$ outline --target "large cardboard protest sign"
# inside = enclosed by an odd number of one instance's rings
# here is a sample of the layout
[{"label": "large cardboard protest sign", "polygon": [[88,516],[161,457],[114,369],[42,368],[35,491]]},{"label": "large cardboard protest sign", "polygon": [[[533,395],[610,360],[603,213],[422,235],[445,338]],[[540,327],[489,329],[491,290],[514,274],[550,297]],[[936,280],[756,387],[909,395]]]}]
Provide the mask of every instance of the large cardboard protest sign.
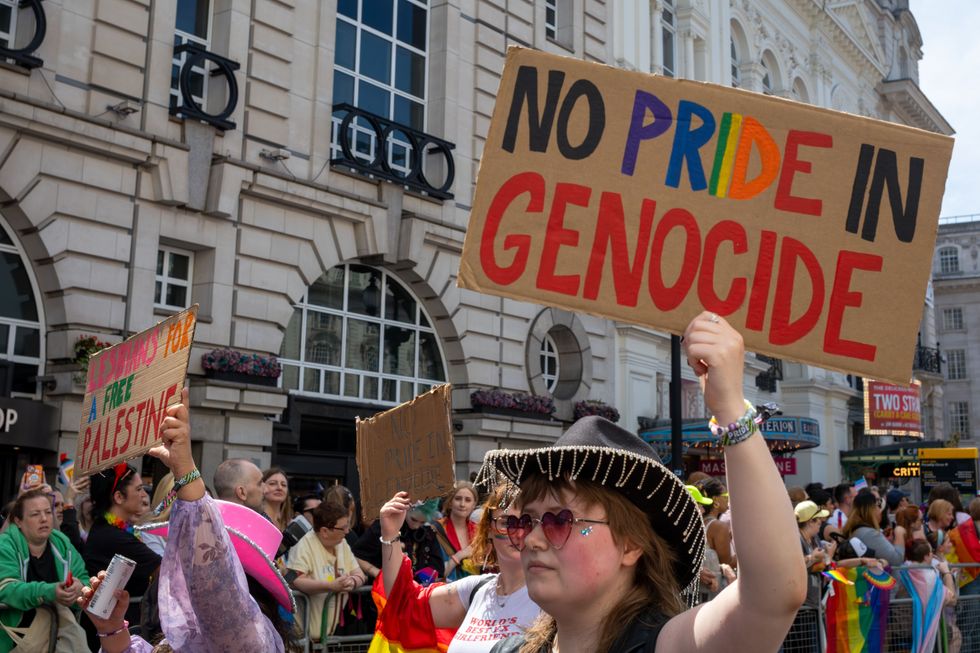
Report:
[{"label": "large cardboard protest sign", "polygon": [[357,460],[363,516],[368,521],[376,519],[382,505],[398,491],[407,491],[413,499],[426,499],[447,494],[454,482],[454,451],[451,424],[451,385],[445,384],[434,388],[430,391],[396,407],[367,419],[356,419]]},{"label": "large cardboard protest sign", "polygon": [[742,333],[750,350],[897,382],[908,382],[952,144],[949,137],[741,90],[626,71],[514,47],[508,54],[481,163],[459,274],[459,286],[487,293],[527,300],[681,333],[693,316],[706,309],[725,317]]},{"label": "large cardboard protest sign", "polygon": [[114,346],[96,353],[90,359],[83,402],[74,474],[79,478],[143,454],[160,442],[159,431],[167,407],[180,401],[195,327],[198,304]]},{"label": "large cardboard protest sign", "polygon": [[918,381],[912,384],[903,384],[899,385],[867,379],[864,382],[865,433],[871,435],[890,435],[923,437],[923,430],[921,416],[921,387]]}]

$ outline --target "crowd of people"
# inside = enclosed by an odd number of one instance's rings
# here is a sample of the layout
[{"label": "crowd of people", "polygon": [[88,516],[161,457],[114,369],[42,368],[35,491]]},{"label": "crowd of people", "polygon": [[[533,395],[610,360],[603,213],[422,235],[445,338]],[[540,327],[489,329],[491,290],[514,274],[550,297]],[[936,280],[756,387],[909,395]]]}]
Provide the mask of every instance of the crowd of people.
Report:
[{"label": "crowd of people", "polygon": [[[507,653],[656,651],[713,652],[736,640],[748,650],[777,650],[807,594],[804,554],[792,530],[793,510],[759,428],[760,414],[743,397],[744,346],[740,335],[718,315],[703,312],[683,334],[688,361],[703,383],[705,402],[716,418],[712,423],[726,456],[728,485],[705,478],[689,487],[661,463],[655,451],[634,434],[598,416],[578,420],[550,448],[489,451],[475,485],[459,481],[439,505],[398,491],[371,524],[362,523],[353,494],[341,485],[291,498],[288,474],[278,468],[263,471],[247,460],[226,460],[216,469],[209,492],[191,457],[191,425],[186,392],[161,423],[162,444],[149,451],[172,472],[153,489],[125,462],[90,477],[91,521],[79,514],[86,501],[80,493],[64,499],[59,522],[49,487],[24,493],[10,509],[10,521],[0,539],[1,652],[10,650],[48,604],[60,606],[53,617],[86,626],[90,649],[114,653],[154,651],[290,651],[301,632],[316,640],[366,621],[376,637],[397,636],[444,638],[450,653],[484,652]],[[137,568],[109,617],[72,618],[71,610],[85,609],[115,553],[135,561]],[[354,590],[370,583],[386,598],[378,618],[350,619],[352,613],[367,612]],[[768,532],[769,546],[735,550],[734,532]],[[298,611],[295,596],[307,596],[308,610]],[[712,557],[718,572],[704,567]]]}]

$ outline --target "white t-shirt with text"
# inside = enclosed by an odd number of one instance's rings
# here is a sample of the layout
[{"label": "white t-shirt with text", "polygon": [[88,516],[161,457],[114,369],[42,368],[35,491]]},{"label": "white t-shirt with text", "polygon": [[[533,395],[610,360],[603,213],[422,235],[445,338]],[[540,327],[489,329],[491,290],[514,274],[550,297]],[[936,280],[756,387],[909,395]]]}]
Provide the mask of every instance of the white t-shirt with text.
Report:
[{"label": "white t-shirt with text", "polygon": [[453,583],[462,604],[469,607],[467,612],[448,649],[448,653],[487,653],[497,641],[521,634],[538,616],[540,609],[529,597],[526,585],[506,597],[497,597],[497,577],[489,574],[491,580],[481,585],[474,595],[473,591],[488,575],[477,575],[465,577]]}]

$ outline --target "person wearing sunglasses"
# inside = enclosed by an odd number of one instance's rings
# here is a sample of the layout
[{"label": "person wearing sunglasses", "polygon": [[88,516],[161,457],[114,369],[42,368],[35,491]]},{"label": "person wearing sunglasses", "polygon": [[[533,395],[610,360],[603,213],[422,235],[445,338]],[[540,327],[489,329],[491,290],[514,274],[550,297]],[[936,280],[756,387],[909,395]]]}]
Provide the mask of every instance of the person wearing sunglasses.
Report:
[{"label": "person wearing sunglasses", "polygon": [[[387,638],[410,639],[416,648],[443,648],[447,634],[436,629],[455,631],[448,643],[448,653],[486,653],[496,642],[521,633],[538,617],[540,610],[528,595],[520,553],[514,545],[510,534],[520,527],[520,516],[514,506],[504,507],[515,488],[504,483],[494,489],[486,501],[472,540],[472,559],[490,573],[472,575],[447,584],[438,583],[423,587],[413,580],[410,560],[403,553],[399,533],[412,505],[407,493],[399,492],[381,508],[380,515],[382,554],[382,580],[387,601],[379,620],[379,628]],[[411,634],[399,632],[398,627],[413,629]]]},{"label": "person wearing sunglasses", "polygon": [[[145,509],[146,497],[141,477],[134,468],[124,461],[116,465],[91,476],[90,489],[93,506],[93,523],[85,544],[83,555],[90,576],[96,576],[99,571],[107,568],[114,555],[120,554],[134,561],[136,566],[126,588],[133,597],[141,597],[147,593],[152,576],[160,566],[161,557],[134,535],[135,525]],[[126,619],[135,626],[140,623],[140,603],[133,603],[126,613]],[[89,636],[89,645],[98,645],[94,627],[88,619],[82,619]]]},{"label": "person wearing sunglasses", "polygon": [[522,635],[495,644],[492,653],[612,653],[635,652],[705,653],[717,651],[777,651],[806,595],[805,572],[793,513],[781,479],[758,427],[758,412],[743,399],[744,347],[741,336],[722,318],[706,311],[694,319],[683,334],[687,357],[696,375],[702,378],[706,406],[715,415],[711,428],[724,449],[732,504],[733,530],[766,534],[767,547],[749,547],[740,558],[738,579],[707,603],[685,611],[681,590],[696,593],[706,543],[700,510],[680,479],[661,463],[653,448],[634,434],[599,416],[578,419],[551,447],[525,450],[499,450],[487,452],[478,480],[486,486],[502,476],[520,487],[515,503],[520,514],[506,529],[511,542],[520,552],[530,597],[547,613]]}]

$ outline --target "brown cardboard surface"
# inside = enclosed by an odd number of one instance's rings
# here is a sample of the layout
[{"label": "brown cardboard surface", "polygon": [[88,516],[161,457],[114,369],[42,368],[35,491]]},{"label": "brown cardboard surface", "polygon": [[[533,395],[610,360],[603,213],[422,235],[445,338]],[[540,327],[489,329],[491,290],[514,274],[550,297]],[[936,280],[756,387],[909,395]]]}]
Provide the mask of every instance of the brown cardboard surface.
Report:
[{"label": "brown cardboard surface", "polygon": [[483,155],[458,278],[461,287],[681,333],[692,318],[705,309],[723,316],[743,334],[748,350],[899,383],[908,383],[931,262],[941,202],[953,141],[946,136],[732,88],[637,73],[514,47],[508,54]]},{"label": "brown cardboard surface", "polygon": [[357,418],[357,451],[356,458],[360,480],[360,494],[364,519],[369,522],[377,518],[381,507],[398,491],[407,491],[413,500],[421,500],[443,495],[450,490],[454,482],[454,451],[451,423],[451,385],[445,384],[396,407],[366,419]]},{"label": "brown cardboard surface", "polygon": [[160,442],[159,427],[165,415],[165,407],[179,402],[196,325],[197,304],[114,346],[96,353],[90,358],[75,463],[75,475],[79,478],[141,455]]}]

